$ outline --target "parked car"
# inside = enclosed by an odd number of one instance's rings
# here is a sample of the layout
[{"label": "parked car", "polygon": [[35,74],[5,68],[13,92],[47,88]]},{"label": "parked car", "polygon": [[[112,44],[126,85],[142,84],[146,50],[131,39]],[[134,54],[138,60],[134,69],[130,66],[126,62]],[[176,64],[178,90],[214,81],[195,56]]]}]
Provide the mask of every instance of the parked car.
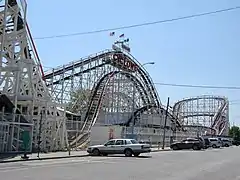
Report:
[{"label": "parked car", "polygon": [[234,140],[233,140],[232,144],[238,146],[240,145],[240,141]]},{"label": "parked car", "polygon": [[211,145],[211,144],[208,138],[204,138],[205,146],[204,148],[206,149],[212,146]]},{"label": "parked car", "polygon": [[198,139],[203,143],[203,148],[206,149],[210,147],[210,142],[208,138],[205,138],[200,136],[200,137],[195,138]]},{"label": "parked car", "polygon": [[174,150],[188,149],[199,150],[203,148],[204,148],[203,142],[200,140],[196,138],[189,138],[185,139],[181,140],[183,141],[172,143],[170,146],[170,148]]},{"label": "parked car", "polygon": [[220,148],[222,145],[221,139],[220,141],[218,138],[208,138],[210,142],[210,146],[213,148]]},{"label": "parked car", "polygon": [[149,144],[141,144],[135,140],[133,139],[112,139],[110,140],[104,144],[100,145],[89,146],[87,150],[88,153],[96,156],[103,155],[105,156],[109,154],[125,154],[125,156],[129,157],[133,155],[135,156],[139,156],[142,153],[146,153],[151,152],[151,149]]},{"label": "parked car", "polygon": [[222,143],[222,147],[228,147],[232,145],[232,142],[228,139],[221,139]]}]

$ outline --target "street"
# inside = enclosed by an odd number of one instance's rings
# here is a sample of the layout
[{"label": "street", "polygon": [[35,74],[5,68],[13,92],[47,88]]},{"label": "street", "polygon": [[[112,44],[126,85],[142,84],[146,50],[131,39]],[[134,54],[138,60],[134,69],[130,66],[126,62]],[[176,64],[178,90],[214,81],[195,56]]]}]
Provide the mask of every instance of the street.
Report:
[{"label": "street", "polygon": [[83,179],[90,180],[126,180],[130,179],[139,180],[157,180],[161,179],[168,180],[229,180],[240,180],[240,155],[239,157],[240,147],[233,147],[218,149],[211,149],[203,151],[193,151],[189,150],[181,151],[175,151],[155,152],[148,154],[143,154],[142,157],[135,158],[137,157],[126,158],[122,156],[98,157],[87,157],[53,160],[35,161],[23,162],[0,164],[0,178],[6,180],[11,180],[15,179],[22,180],[75,180]]}]

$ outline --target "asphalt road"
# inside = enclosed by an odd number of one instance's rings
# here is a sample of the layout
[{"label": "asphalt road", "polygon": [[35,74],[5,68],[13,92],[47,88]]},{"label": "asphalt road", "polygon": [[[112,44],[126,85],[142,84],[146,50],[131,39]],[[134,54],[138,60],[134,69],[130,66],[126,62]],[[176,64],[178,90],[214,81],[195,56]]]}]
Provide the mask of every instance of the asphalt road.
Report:
[{"label": "asphalt road", "polygon": [[137,158],[133,157],[131,158],[127,158],[119,156],[103,157],[87,157],[71,159],[48,160],[40,161],[23,162],[0,164],[0,177],[4,180],[81,180],[150,180],[157,180],[161,179],[166,180],[240,180],[240,147],[229,147],[231,148],[214,149],[203,151],[176,151],[156,152],[148,154],[145,156]]}]

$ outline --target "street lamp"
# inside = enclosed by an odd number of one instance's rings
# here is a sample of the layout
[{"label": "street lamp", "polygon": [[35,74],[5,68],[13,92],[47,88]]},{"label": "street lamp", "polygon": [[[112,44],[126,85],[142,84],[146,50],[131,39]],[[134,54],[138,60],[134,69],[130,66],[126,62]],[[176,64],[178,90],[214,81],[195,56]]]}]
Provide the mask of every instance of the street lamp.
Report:
[{"label": "street lamp", "polygon": [[156,63],[154,62],[146,62],[148,63],[143,63],[142,66],[144,66],[150,64],[152,65]]}]

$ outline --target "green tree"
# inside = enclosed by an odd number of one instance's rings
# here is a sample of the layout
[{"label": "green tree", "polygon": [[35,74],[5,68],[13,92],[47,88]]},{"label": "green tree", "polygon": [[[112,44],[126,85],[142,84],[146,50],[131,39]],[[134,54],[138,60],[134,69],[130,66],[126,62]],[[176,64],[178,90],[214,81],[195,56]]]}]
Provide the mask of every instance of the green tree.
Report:
[{"label": "green tree", "polygon": [[86,112],[88,105],[91,94],[91,90],[87,89],[77,89],[76,91],[72,92],[71,91],[70,98],[70,102],[68,103],[67,110],[71,111],[71,112],[79,114],[84,114],[82,113]]},{"label": "green tree", "polygon": [[237,126],[232,126],[229,131],[229,136],[233,138],[235,140],[240,141],[240,128]]}]

